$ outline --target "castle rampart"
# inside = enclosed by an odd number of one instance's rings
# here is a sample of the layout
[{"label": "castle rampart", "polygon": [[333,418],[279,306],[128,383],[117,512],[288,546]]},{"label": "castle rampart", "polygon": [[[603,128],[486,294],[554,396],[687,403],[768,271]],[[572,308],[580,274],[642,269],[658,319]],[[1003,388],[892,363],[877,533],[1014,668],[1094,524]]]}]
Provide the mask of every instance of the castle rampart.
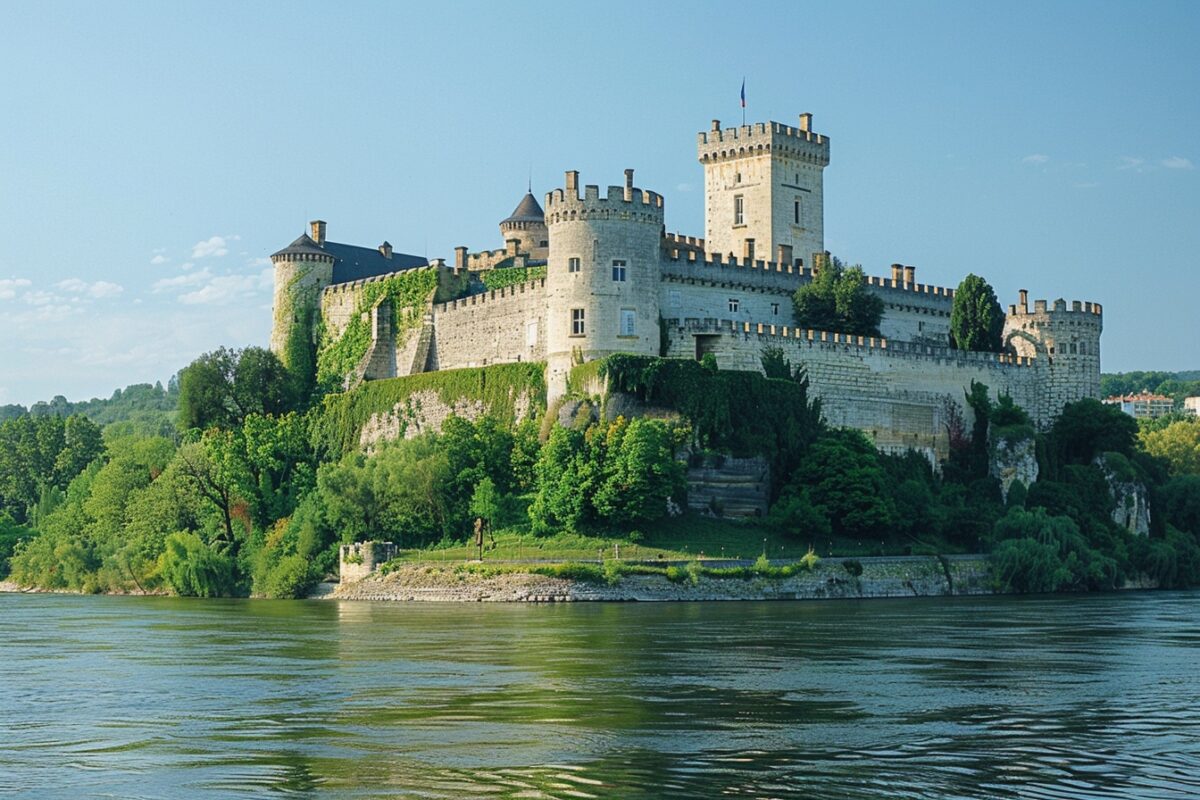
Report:
[{"label": "castle rampart", "polygon": [[486,366],[490,364],[529,361],[542,361],[546,359],[546,279],[532,281],[433,305],[434,338],[430,356],[430,370]]}]

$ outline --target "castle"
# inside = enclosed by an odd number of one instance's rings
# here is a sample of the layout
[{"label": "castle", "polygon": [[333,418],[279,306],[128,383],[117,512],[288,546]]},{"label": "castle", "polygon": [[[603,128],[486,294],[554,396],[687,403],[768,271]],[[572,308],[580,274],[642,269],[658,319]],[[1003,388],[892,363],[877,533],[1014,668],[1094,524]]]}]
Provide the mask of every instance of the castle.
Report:
[{"label": "castle", "polygon": [[[345,383],[432,371],[522,361],[544,361],[549,400],[564,395],[572,366],[619,352],[693,359],[712,353],[721,369],[759,370],[764,347],[779,347],[793,364],[802,365],[830,423],[864,429],[883,450],[919,449],[934,457],[945,456],[948,401],[963,406],[964,390],[973,380],[1010,395],[1039,424],[1048,424],[1067,401],[1099,396],[1101,309],[1099,303],[1036,300],[1030,307],[1025,290],[1007,312],[1002,353],[964,352],[949,346],[953,289],[917,283],[914,267],[894,263],[887,277],[868,277],[868,288],[886,304],[878,339],[796,327],[791,296],[828,262],[823,233],[823,171],[830,159],[830,138],[813,131],[811,114],[802,114],[796,127],[775,122],[722,128],[718,120],[697,139],[698,158],[705,175],[705,229],[703,238],[665,232],[663,195],[635,187],[631,169],[620,186],[580,185],[578,172],[566,172],[564,186],[545,194],[543,207],[530,192],[500,225],[504,248],[478,252],[456,247],[453,264],[396,253],[388,242],[371,249],[327,241],[325,221],[272,256],[275,271],[274,322],[270,346],[287,360],[288,342],[298,336],[328,349],[353,336]],[[421,302],[403,309],[378,284],[417,270],[427,277]],[[503,274],[525,279],[498,281]]]}]

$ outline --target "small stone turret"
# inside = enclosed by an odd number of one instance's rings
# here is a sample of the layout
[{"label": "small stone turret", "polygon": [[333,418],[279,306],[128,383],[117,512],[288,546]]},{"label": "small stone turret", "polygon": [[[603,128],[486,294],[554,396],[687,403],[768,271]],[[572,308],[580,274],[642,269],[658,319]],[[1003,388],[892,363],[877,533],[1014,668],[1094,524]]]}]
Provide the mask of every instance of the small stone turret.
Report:
[{"label": "small stone turret", "polygon": [[546,195],[546,221],[550,236],[546,285],[547,319],[547,389],[551,400],[565,392],[566,377],[573,365],[619,352],[658,355],[660,338],[659,316],[660,252],[663,235],[664,204],[661,195],[633,187],[633,170],[627,170],[623,186],[610,186],[602,197],[598,185],[585,186],[582,198],[578,191],[578,172],[567,172],[565,189],[557,189]]},{"label": "small stone turret", "polygon": [[326,223],[318,220],[311,223],[313,233],[320,238],[320,242],[304,233],[289,245],[270,256],[274,267],[273,323],[269,347],[290,368],[287,344],[297,325],[304,325],[309,329],[305,335],[312,337],[318,319],[320,291],[332,282],[335,258],[323,249]]},{"label": "small stone turret", "polygon": [[508,242],[516,239],[518,252],[526,254],[535,259],[545,259],[548,246],[548,233],[543,210],[531,192],[525,195],[509,217],[502,221],[499,226],[503,241]]},{"label": "small stone turret", "polygon": [[1102,307],[1097,303],[1057,299],[1052,304],[1044,300],[1035,300],[1032,311],[1028,305],[1028,293],[1021,289],[1019,303],[1009,306],[1004,328],[1004,346],[1013,354],[1034,359],[1033,365],[1041,370],[1043,376],[1036,409],[1027,409],[1039,420],[1048,421],[1054,418],[1065,404],[1087,397],[1100,398],[1100,338],[1103,326]]}]

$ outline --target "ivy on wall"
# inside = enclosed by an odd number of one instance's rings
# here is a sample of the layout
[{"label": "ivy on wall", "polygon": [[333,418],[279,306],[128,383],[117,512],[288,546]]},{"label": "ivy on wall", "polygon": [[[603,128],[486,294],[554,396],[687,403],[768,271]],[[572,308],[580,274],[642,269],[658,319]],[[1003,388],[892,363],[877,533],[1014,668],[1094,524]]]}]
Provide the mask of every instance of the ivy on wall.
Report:
[{"label": "ivy on wall", "polygon": [[438,288],[438,270],[430,268],[418,268],[364,283],[358,290],[357,302],[348,324],[340,336],[333,338],[327,326],[321,326],[317,360],[317,381],[323,385],[338,385],[359,364],[369,348],[371,340],[369,313],[379,302],[386,300],[391,302],[394,314],[393,326],[398,342],[403,341],[406,333],[420,325],[426,307]]},{"label": "ivy on wall", "polygon": [[484,271],[481,279],[488,290],[495,290],[514,285],[545,278],[547,274],[547,266],[516,267],[500,268]]},{"label": "ivy on wall", "polygon": [[409,403],[413,394],[433,390],[448,407],[462,400],[479,401],[495,418],[515,422],[516,402],[523,395],[528,396],[537,414],[544,413],[546,402],[544,366],[541,362],[526,362],[432,372],[363,383],[351,391],[325,396],[321,410],[313,416],[312,439],[319,452],[334,460],[358,447],[361,431],[373,415],[391,413]]}]

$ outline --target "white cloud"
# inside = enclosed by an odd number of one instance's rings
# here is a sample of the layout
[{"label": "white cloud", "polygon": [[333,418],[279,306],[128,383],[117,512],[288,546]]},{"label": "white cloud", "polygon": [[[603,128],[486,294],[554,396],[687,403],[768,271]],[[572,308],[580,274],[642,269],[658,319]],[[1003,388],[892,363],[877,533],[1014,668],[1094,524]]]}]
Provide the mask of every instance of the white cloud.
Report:
[{"label": "white cloud", "polygon": [[52,293],[40,290],[33,290],[25,292],[22,298],[26,304],[37,306],[45,306],[60,300],[58,296]]},{"label": "white cloud", "polygon": [[209,269],[205,268],[198,271],[170,278],[159,279],[152,286],[152,292],[157,293],[177,289],[182,289],[192,287],[211,279],[212,275]]},{"label": "white cloud", "polygon": [[227,238],[220,236],[213,236],[208,239],[197,243],[193,246],[192,259],[198,259],[208,257],[221,257],[227,255],[228,251],[227,242]]},{"label": "white cloud", "polygon": [[99,281],[90,284],[78,278],[71,278],[58,282],[55,287],[72,294],[86,295],[92,298],[101,299],[114,297],[120,295],[124,290],[120,284],[104,281]]},{"label": "white cloud", "polygon": [[149,261],[153,265],[161,265],[167,263],[168,259],[161,254],[157,254]]},{"label": "white cloud", "polygon": [[684,182],[676,185],[676,191],[683,193],[687,193],[692,191],[694,187],[692,183]]},{"label": "white cloud", "polygon": [[31,281],[19,278],[17,279],[0,279],[0,300],[5,300],[15,298],[18,289],[22,289],[31,285]]},{"label": "white cloud", "polygon": [[230,275],[214,277],[204,286],[194,291],[180,295],[179,301],[187,305],[226,305],[243,299],[262,291],[269,290],[273,283],[273,273],[271,269],[263,269],[258,274],[248,275]]},{"label": "white cloud", "polygon": [[1194,169],[1194,166],[1190,159],[1178,156],[1172,156],[1161,161],[1160,164],[1164,167],[1169,169],[1190,170]]},{"label": "white cloud", "polygon": [[1050,160],[1049,156],[1042,154],[1032,154],[1023,158],[1022,162],[1026,164],[1037,165],[1041,165],[1046,163]]},{"label": "white cloud", "polygon": [[1120,170],[1137,169],[1141,172],[1141,168],[1145,163],[1145,159],[1136,157],[1123,156],[1120,163],[1116,169]]}]

